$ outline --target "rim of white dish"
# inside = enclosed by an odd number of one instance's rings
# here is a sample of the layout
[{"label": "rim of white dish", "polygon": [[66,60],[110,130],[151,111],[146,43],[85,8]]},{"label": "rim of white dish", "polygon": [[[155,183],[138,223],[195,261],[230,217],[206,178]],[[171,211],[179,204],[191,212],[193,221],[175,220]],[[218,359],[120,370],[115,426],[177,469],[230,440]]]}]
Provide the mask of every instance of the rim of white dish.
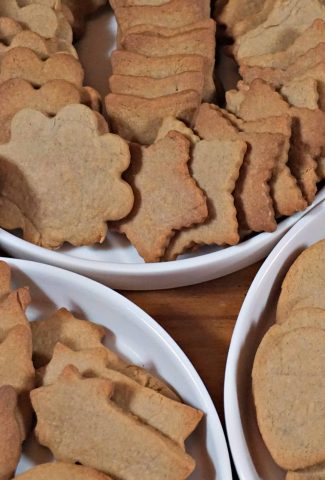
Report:
[{"label": "rim of white dish", "polygon": [[157,334],[168,350],[170,350],[177,359],[184,367],[188,373],[192,381],[197,387],[198,393],[204,403],[207,407],[207,412],[210,417],[210,422],[215,430],[220,449],[217,453],[222,460],[221,462],[223,473],[222,480],[232,480],[230,458],[225,436],[217,410],[201,378],[193,365],[186,355],[171,336],[150,316],[143,310],[131,301],[112,289],[82,275],[53,266],[31,261],[0,257],[0,260],[5,262],[17,268],[23,272],[27,273],[31,271],[35,272],[39,271],[43,272],[49,276],[55,276],[63,283],[69,277],[73,283],[81,288],[85,288],[89,291],[93,290],[112,300],[121,305],[130,312],[133,311],[136,315],[130,315],[130,321],[139,321],[154,333]]},{"label": "rim of white dish", "polygon": [[234,260],[239,255],[244,256],[257,249],[265,246],[284,231],[291,227],[300,219],[306,215],[310,210],[325,199],[325,185],[318,193],[314,204],[313,204],[304,211],[299,212],[283,220],[279,223],[276,231],[271,233],[261,233],[237,245],[228,247],[215,252],[203,254],[193,257],[181,259],[169,262],[145,263],[130,263],[108,262],[71,256],[67,254],[47,249],[33,244],[5,230],[0,228],[0,245],[5,249],[13,246],[45,263],[55,264],[59,267],[71,269],[80,268],[84,271],[95,269],[97,273],[104,273],[112,275],[126,274],[135,277],[148,275],[180,273],[185,273],[194,269],[218,263],[219,260]]},{"label": "rim of white dish", "polygon": [[241,418],[237,392],[236,371],[239,358],[239,353],[237,345],[242,336],[242,330],[247,313],[250,311],[252,303],[256,302],[256,291],[264,280],[272,265],[291,242],[298,232],[307,228],[309,223],[313,221],[319,210],[323,209],[325,205],[325,200],[315,207],[303,218],[296,223],[293,227],[280,241],[265,261],[254,279],[251,285],[241,308],[232,337],[228,353],[225,373],[224,396],[224,402],[226,429],[232,457],[238,475],[241,480],[247,480],[250,476],[253,470],[256,474],[256,478],[259,478],[249,451],[247,445],[242,423]]}]

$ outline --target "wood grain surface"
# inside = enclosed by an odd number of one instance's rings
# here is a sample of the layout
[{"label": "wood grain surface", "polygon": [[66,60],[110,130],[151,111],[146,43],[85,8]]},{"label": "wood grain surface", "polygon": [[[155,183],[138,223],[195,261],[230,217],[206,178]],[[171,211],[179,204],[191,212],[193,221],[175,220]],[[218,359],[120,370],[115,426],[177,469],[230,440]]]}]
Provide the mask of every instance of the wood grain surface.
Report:
[{"label": "wood grain surface", "polygon": [[243,270],[219,279],[199,285],[183,288],[163,291],[133,292],[122,291],[121,293],[144,310],[151,316],[169,333],[182,349],[191,361],[200,375],[208,390],[216,406],[222,422],[224,425],[223,391],[224,375],[227,355],[232,334],[238,314],[247,292],[262,263],[258,263]]}]

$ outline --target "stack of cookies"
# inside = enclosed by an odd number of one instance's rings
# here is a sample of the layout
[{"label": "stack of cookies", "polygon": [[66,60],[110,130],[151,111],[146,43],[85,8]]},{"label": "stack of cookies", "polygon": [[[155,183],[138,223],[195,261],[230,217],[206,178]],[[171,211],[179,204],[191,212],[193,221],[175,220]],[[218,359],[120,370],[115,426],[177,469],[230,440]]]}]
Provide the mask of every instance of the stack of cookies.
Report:
[{"label": "stack of cookies", "polygon": [[191,125],[201,101],[213,101],[216,93],[213,79],[216,47],[215,36],[216,26],[214,20],[210,18],[210,0],[135,1],[131,0],[110,0],[119,26],[117,38],[118,48],[112,55],[113,75],[109,78],[110,93],[106,99],[106,105],[112,129],[126,139],[143,144],[152,144],[156,137],[163,118],[169,116],[175,117]]},{"label": "stack of cookies", "polygon": [[[102,342],[106,333],[105,329],[89,321],[76,319],[67,309],[60,309],[49,318],[29,323],[24,312],[30,301],[27,287],[12,292],[10,284],[10,269],[3,261],[0,265],[0,381],[0,478],[6,480],[12,477],[21,456],[21,444],[31,433],[32,406],[37,416],[36,437],[40,444],[49,448],[58,462],[66,462],[34,468],[18,478],[34,479],[41,478],[71,478],[109,480],[108,474],[118,480],[131,480],[138,477],[144,480],[185,480],[195,469],[195,461],[185,452],[185,442],[201,421],[203,414],[198,410],[182,403],[176,392],[163,381],[142,368],[131,364],[106,347]],[[78,462],[83,466],[72,466]]]},{"label": "stack of cookies", "polygon": [[268,330],[257,351],[252,374],[254,399],[259,428],[265,444],[277,464],[288,472],[285,480],[321,480],[325,478],[325,413],[324,409],[325,387],[324,381],[325,351],[325,303],[324,299],[325,277],[325,241],[321,241],[304,251],[295,261],[284,279],[276,313],[276,324]]},{"label": "stack of cookies", "polygon": [[[234,40],[232,45],[227,47],[237,62],[242,79],[237,86],[237,90],[232,90],[226,93],[226,109],[240,119],[241,125],[250,122],[269,123],[273,130],[283,116],[289,117],[292,126],[285,132],[281,127],[278,132],[289,136],[290,144],[286,165],[297,184],[306,206],[314,200],[317,189],[317,183],[325,178],[325,109],[325,4],[320,0],[294,0],[286,2],[280,0],[242,1],[239,9],[237,0],[230,0],[226,3],[216,3],[216,18],[225,28],[220,32]],[[276,198],[282,188],[287,196],[289,210],[301,210],[303,206],[299,193],[292,183],[288,184],[288,174],[286,182],[277,182],[277,188],[273,192],[273,201],[279,214],[285,213]]]}]

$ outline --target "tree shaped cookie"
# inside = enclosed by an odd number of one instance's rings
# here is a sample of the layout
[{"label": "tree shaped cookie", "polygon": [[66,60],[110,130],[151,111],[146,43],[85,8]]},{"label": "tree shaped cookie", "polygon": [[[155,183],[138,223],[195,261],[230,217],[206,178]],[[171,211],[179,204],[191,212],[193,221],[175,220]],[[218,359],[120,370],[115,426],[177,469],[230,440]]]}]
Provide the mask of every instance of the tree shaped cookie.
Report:
[{"label": "tree shaped cookie", "polygon": [[131,480],[135,478],[165,480],[178,480],[185,479],[194,471],[195,462],[177,444],[116,406],[110,399],[113,387],[110,381],[96,378],[82,379],[75,367],[68,366],[55,384],[34,390],[31,395],[32,403],[37,415],[36,434],[40,443],[50,448],[56,459],[74,463],[78,461],[84,465],[97,469],[122,480]]},{"label": "tree shaped cookie", "polygon": [[92,322],[75,318],[67,309],[60,309],[49,318],[31,322],[33,341],[33,356],[34,364],[38,367],[46,365],[51,359],[54,351],[55,345],[59,342],[75,351],[94,348],[101,349],[106,358],[106,364],[109,369],[115,370],[127,376],[141,385],[157,391],[163,395],[174,400],[179,401],[179,397],[166,383],[143,368],[137,366],[129,363],[121,358],[114,352],[105,347],[101,342],[105,335],[105,330],[100,326]]},{"label": "tree shaped cookie", "polygon": [[3,228],[12,229],[21,228],[25,239],[37,244],[51,248],[55,248],[66,242],[76,245],[91,244],[104,241],[107,231],[106,220],[119,220],[129,213],[133,205],[133,194],[130,186],[121,179],[122,172],[128,167],[130,159],[128,146],[123,140],[112,134],[100,135],[98,117],[88,107],[81,105],[72,105],[62,109],[56,117],[50,119],[39,112],[28,109],[23,110],[16,114],[12,122],[10,142],[0,146],[0,168],[2,179],[0,214],[0,223]]},{"label": "tree shaped cookie", "polygon": [[18,464],[21,453],[21,431],[16,417],[17,397],[15,389],[10,386],[2,386],[0,389],[0,467],[0,476],[1,480],[6,480],[11,478]]},{"label": "tree shaped cookie", "polygon": [[81,374],[90,377],[104,378],[110,380],[114,386],[112,400],[122,409],[133,414],[146,423],[184,447],[184,442],[195,429],[202,417],[201,412],[180,402],[176,402],[147,387],[141,385],[122,373],[107,367],[107,355],[103,348],[85,349],[75,352],[62,344],[57,342],[51,361],[42,372],[42,385],[54,384],[66,366],[71,365],[75,366]]},{"label": "tree shaped cookie", "polygon": [[135,189],[135,206],[130,216],[118,224],[118,230],[125,234],[138,251],[145,261],[150,262],[160,261],[175,231],[204,221],[208,214],[205,196],[195,183],[189,173],[188,167],[190,143],[188,139],[178,132],[170,132],[166,137],[146,149],[134,144],[132,150],[132,162],[131,167],[127,173],[127,177]]}]

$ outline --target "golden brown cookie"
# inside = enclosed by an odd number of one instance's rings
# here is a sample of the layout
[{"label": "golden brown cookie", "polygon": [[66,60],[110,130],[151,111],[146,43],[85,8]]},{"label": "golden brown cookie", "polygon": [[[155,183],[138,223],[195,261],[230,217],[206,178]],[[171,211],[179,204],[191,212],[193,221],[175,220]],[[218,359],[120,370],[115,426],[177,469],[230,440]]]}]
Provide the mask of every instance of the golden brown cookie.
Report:
[{"label": "golden brown cookie", "polygon": [[62,53],[57,53],[45,60],[41,60],[33,50],[23,47],[17,47],[7,52],[2,59],[0,70],[0,84],[10,79],[17,78],[23,79],[38,87],[43,85],[48,81],[56,79],[65,80],[73,84],[78,87],[82,87],[84,78],[84,71],[79,61],[70,54]]},{"label": "golden brown cookie", "polygon": [[202,72],[185,72],[180,74],[160,79],[155,79],[150,77],[146,77],[118,75],[113,74],[109,79],[109,85],[111,93],[120,94],[132,95],[144,98],[156,98],[177,93],[182,91],[191,90],[195,90],[202,98],[204,85],[204,77]]},{"label": "golden brown cookie", "polygon": [[[239,175],[239,171],[242,165],[247,146],[245,142],[240,140],[201,140],[193,134],[188,138],[193,138],[190,166],[193,177],[206,194],[209,216],[203,224],[182,230],[174,236],[165,254],[165,259],[174,259],[180,254],[196,246],[214,244],[221,245],[238,243],[239,239],[235,205],[233,195],[236,181]],[[169,131],[176,130],[184,132],[185,126],[181,124],[178,130],[178,126],[170,122]]]},{"label": "golden brown cookie", "polygon": [[317,18],[311,25],[298,36],[296,40],[285,50],[269,54],[259,55],[249,57],[241,59],[241,65],[254,66],[269,67],[287,69],[290,65],[294,63],[297,58],[318,45],[325,42],[325,21]]},{"label": "golden brown cookie", "polygon": [[175,443],[155,430],[139,421],[135,416],[126,413],[115,405],[110,399],[113,387],[110,381],[96,378],[82,379],[75,367],[67,367],[55,384],[34,390],[31,394],[32,403],[37,415],[36,435],[41,444],[50,448],[57,460],[63,459],[72,463],[78,461],[84,465],[97,469],[112,476],[128,480],[138,477],[143,480],[162,479],[179,480],[187,478],[194,470],[195,462]]},{"label": "golden brown cookie", "polygon": [[58,462],[58,463],[41,464],[13,478],[21,480],[69,480],[73,479],[76,480],[112,480],[108,476],[96,470],[83,466]]},{"label": "golden brown cookie", "polygon": [[64,80],[52,80],[46,83],[39,89],[35,88],[28,82],[22,79],[15,78],[7,81],[0,85],[0,121],[1,125],[0,138],[0,143],[6,143],[10,141],[11,125],[12,119],[16,113],[24,108],[32,108],[52,116],[57,114],[66,105],[83,103],[89,105],[92,101],[87,90],[78,88],[74,85]]},{"label": "golden brown cookie", "polygon": [[62,12],[54,9],[47,5],[36,4],[32,4],[20,7],[18,0],[2,0],[0,6],[0,17],[9,17],[19,22],[30,30],[42,36],[47,39],[57,37],[66,41],[72,44],[72,30],[66,18]]},{"label": "golden brown cookie", "polygon": [[237,59],[241,60],[242,58],[281,51],[289,47],[300,35],[304,31],[317,19],[325,20],[325,7],[320,0],[311,0],[307,3],[303,0],[293,0],[284,4],[281,0],[277,0],[273,8],[264,22],[237,38],[234,47],[234,52]]},{"label": "golden brown cookie", "polygon": [[154,57],[142,55],[136,53],[123,50],[115,50],[112,54],[111,58],[113,73],[117,75],[125,75],[145,77],[150,77],[154,79],[163,79],[167,77],[176,75],[187,72],[202,72],[204,77],[204,82],[203,99],[210,102],[215,96],[215,87],[211,73],[211,66],[206,58],[201,55],[191,54],[172,54],[162,57]]},{"label": "golden brown cookie", "polygon": [[[133,194],[131,188],[121,177],[122,173],[129,165],[130,157],[128,146],[121,138],[111,134],[102,134],[98,116],[84,105],[70,105],[65,107],[52,119],[35,110],[25,109],[16,114],[12,121],[10,142],[0,146],[0,154],[3,160],[0,167],[4,179],[1,198],[0,221],[2,227],[9,229],[22,228],[25,240],[54,249],[66,241],[74,245],[91,244],[104,241],[107,231],[106,220],[117,220],[127,215],[133,207]],[[45,179],[49,178],[49,184],[45,186]],[[47,176],[50,167],[52,177]],[[62,201],[57,203],[58,194]]]},{"label": "golden brown cookie", "polygon": [[[131,167],[127,173],[127,177],[134,189],[136,196],[134,209],[126,220],[118,223],[118,231],[125,234],[146,262],[157,262],[162,258],[171,239],[177,230],[201,223],[207,218],[208,212],[205,196],[191,177],[187,165],[190,158],[190,143],[188,139],[178,132],[170,132],[167,136],[147,148],[133,145],[131,149],[132,160]],[[160,174],[157,178],[156,174],[159,169]]]},{"label": "golden brown cookie", "polygon": [[325,447],[324,384],[323,380],[325,360],[325,331],[317,328],[298,328],[285,333],[281,332],[281,326],[275,325],[267,332],[260,345],[256,354],[252,373],[254,398],[259,428],[265,443],[272,456],[278,465],[287,470],[294,470],[308,468],[325,460]]},{"label": "golden brown cookie", "polygon": [[210,12],[206,1],[196,0],[170,0],[168,3],[160,5],[146,5],[122,7],[115,8],[115,14],[120,29],[124,33],[131,27],[142,24],[156,25],[158,27],[178,28],[209,18]]},{"label": "golden brown cookie", "polygon": [[173,116],[189,124],[192,123],[200,104],[201,96],[195,91],[190,90],[158,98],[150,99],[128,95],[109,94],[106,98],[106,106],[112,130],[127,140],[145,145],[146,144],[152,144],[157,136],[160,127],[164,118],[168,116]]},{"label": "golden brown cookie", "polygon": [[109,369],[115,370],[127,376],[141,385],[157,391],[163,395],[176,401],[180,401],[178,395],[164,382],[147,371],[143,368],[133,365],[119,357],[116,353],[103,346],[101,342],[105,335],[105,329],[102,327],[92,322],[75,318],[67,309],[60,309],[47,319],[33,322],[31,324],[33,339],[33,359],[37,368],[46,365],[52,358],[55,345],[59,342],[73,350],[78,351],[86,349],[98,348],[102,349],[106,358],[106,364]]},{"label": "golden brown cookie", "polygon": [[301,308],[308,307],[325,308],[324,297],[322,293],[325,285],[325,241],[320,241],[303,251],[297,258],[290,268],[283,282],[277,309],[277,323],[285,323],[292,311]]},{"label": "golden brown cookie", "polygon": [[195,429],[202,417],[202,413],[193,408],[165,397],[155,390],[145,387],[118,371],[107,368],[107,356],[105,350],[101,348],[88,349],[75,352],[62,344],[57,343],[54,350],[52,359],[41,374],[42,378],[42,385],[54,384],[66,366],[71,365],[75,366],[82,375],[89,377],[104,378],[111,381],[114,387],[111,399],[123,410],[131,413],[147,424],[158,430],[184,447],[184,442]]},{"label": "golden brown cookie", "polygon": [[0,386],[0,449],[1,453],[0,458],[0,476],[1,480],[7,480],[11,478],[18,464],[21,453],[21,430],[16,416],[17,400],[17,394],[14,388],[10,386]]}]

